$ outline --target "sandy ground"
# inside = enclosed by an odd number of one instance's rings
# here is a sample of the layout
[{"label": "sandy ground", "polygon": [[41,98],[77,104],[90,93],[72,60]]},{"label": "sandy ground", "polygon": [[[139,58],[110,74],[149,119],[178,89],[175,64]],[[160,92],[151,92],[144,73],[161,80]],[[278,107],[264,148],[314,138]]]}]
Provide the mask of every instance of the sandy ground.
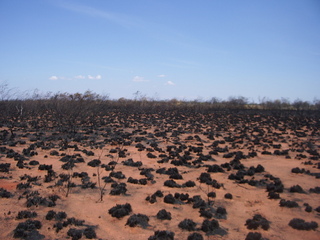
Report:
[{"label": "sandy ground", "polygon": [[[100,177],[109,176],[109,171],[88,166],[87,163],[100,157],[102,163],[107,164],[113,160],[119,161],[114,170],[120,171],[127,177],[123,179],[113,179],[119,183],[126,183],[127,191],[125,195],[114,196],[110,195],[111,183],[106,184],[103,201],[98,201],[100,196],[99,189],[83,189],[79,186],[81,182],[78,177],[71,180],[78,186],[72,189],[66,198],[67,186],[54,186],[58,178],[51,182],[44,182],[44,177],[48,171],[38,170],[38,165],[21,169],[16,166],[17,161],[2,154],[0,163],[11,163],[10,172],[1,172],[0,186],[13,194],[11,198],[0,198],[0,239],[13,239],[14,231],[18,224],[28,219],[16,219],[18,212],[24,210],[37,212],[37,217],[31,219],[41,221],[42,227],[38,230],[44,239],[72,239],[66,234],[70,228],[83,229],[87,226],[93,226],[98,239],[119,240],[129,240],[147,239],[158,230],[167,230],[175,233],[174,239],[186,239],[194,232],[200,233],[205,239],[245,239],[249,232],[260,232],[265,239],[289,239],[294,240],[306,239],[313,240],[320,239],[320,229],[306,231],[294,229],[287,224],[294,218],[301,218],[308,222],[314,221],[320,224],[320,214],[314,210],[320,205],[320,199],[319,194],[309,192],[310,188],[320,186],[319,179],[307,174],[292,174],[291,169],[296,167],[308,169],[313,173],[320,172],[314,165],[304,165],[305,159],[299,160],[294,158],[298,153],[293,151],[289,151],[290,160],[284,156],[268,155],[260,154],[263,150],[261,146],[254,146],[257,153],[256,157],[240,160],[245,167],[261,165],[265,168],[264,172],[254,174],[254,179],[266,179],[264,174],[270,174],[281,179],[284,186],[284,192],[279,194],[282,199],[295,200],[300,206],[296,208],[279,207],[279,199],[268,199],[268,193],[265,186],[251,186],[247,184],[241,184],[227,178],[232,173],[237,173],[234,169],[224,172],[210,173],[211,178],[224,185],[219,190],[197,180],[202,172],[207,172],[207,166],[198,167],[175,166],[170,163],[157,163],[161,158],[148,158],[146,150],[138,152],[134,142],[129,146],[113,146],[106,144],[102,149],[93,149],[84,145],[78,148],[94,151],[95,155],[89,156],[72,148],[60,151],[56,141],[54,150],[59,151],[59,156],[51,156],[50,152],[54,149],[46,150],[36,147],[37,155],[28,158],[27,163],[32,160],[37,160],[41,164],[53,164],[53,170],[59,175],[60,173],[71,174],[75,172],[87,172],[93,182],[98,182],[97,170],[101,172]],[[220,229],[213,234],[208,234],[200,230],[202,223],[205,218],[200,216],[199,208],[194,209],[192,203],[180,202],[173,204],[164,203],[164,197],[157,197],[155,203],[147,202],[146,198],[158,190],[165,194],[188,193],[190,197],[198,195],[207,202],[207,193],[212,191],[216,192],[216,198],[210,198],[210,206],[214,211],[219,207],[224,207],[228,213],[222,218],[218,218]],[[19,178],[25,174],[39,178],[29,191],[38,191],[43,198],[56,193],[60,198],[54,207],[40,206],[26,207],[25,189],[16,189],[17,184],[26,181]],[[64,211],[68,218],[74,217],[81,220],[85,220],[85,227],[68,226],[56,233],[54,226],[57,220],[47,220],[46,215],[50,209],[57,212]],[[175,180],[178,184],[182,184],[190,180],[195,182],[196,187],[180,188],[172,188],[164,186],[164,182],[170,179],[168,175],[155,173],[159,168],[169,168],[177,167],[183,179]],[[154,181],[148,181],[147,185],[139,185],[126,182],[129,177],[138,179],[143,178],[138,167],[125,166],[122,162],[130,158],[143,163],[140,169],[153,168]],[[84,159],[85,163],[79,163],[71,170],[62,170],[60,158],[63,153],[70,155],[79,153]],[[251,219],[256,214],[260,214],[270,222],[270,229],[264,230],[260,227],[255,230],[249,230],[245,225],[247,219]],[[111,216],[107,211],[116,205],[130,203],[132,211],[129,215],[119,219]],[[131,227],[126,224],[130,215],[141,213],[149,217],[148,226],[141,226]],[[192,219],[196,224],[197,230],[193,231],[184,230],[178,227],[179,223],[185,219]],[[209,154],[213,140],[208,139],[204,134],[196,133],[202,140],[204,154]],[[226,163],[233,159],[223,158],[223,152],[213,156],[214,160],[203,162],[209,165]],[[165,209],[171,213],[172,220],[159,220],[156,216],[160,209]],[[181,142],[189,146],[198,146],[199,140],[184,140],[188,135],[197,135],[192,133],[179,136]],[[18,144],[8,148],[20,153],[32,143],[26,138],[20,137],[26,140],[26,144]],[[126,150],[126,158],[117,158],[117,154],[109,154],[110,149],[118,147]],[[295,139],[289,134],[283,137],[289,136],[287,143],[282,143],[282,149],[288,149],[293,142],[300,141],[308,141],[308,139]],[[218,146],[221,147],[228,146],[230,151],[242,150],[246,155],[249,151],[243,147],[245,142],[232,149],[230,142]],[[175,138],[171,137],[168,141],[159,140],[159,147],[165,150],[167,145],[174,145]],[[293,193],[289,191],[290,187],[299,184],[306,193]],[[304,211],[306,202],[314,209],[310,212]],[[227,193],[231,193],[234,199],[227,199],[223,196]],[[152,152],[158,156],[160,152]],[[147,142],[141,143],[148,147]],[[246,180],[253,177],[246,176]],[[195,153],[190,154],[196,158]],[[151,127],[147,132],[152,132]],[[222,139],[222,136],[215,139]]]}]

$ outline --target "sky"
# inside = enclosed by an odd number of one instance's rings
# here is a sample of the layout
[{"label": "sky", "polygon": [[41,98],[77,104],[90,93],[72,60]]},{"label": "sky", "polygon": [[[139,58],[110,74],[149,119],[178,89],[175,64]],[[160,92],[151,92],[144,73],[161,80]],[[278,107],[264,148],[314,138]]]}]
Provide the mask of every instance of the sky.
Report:
[{"label": "sky", "polygon": [[44,93],[49,92],[84,93],[87,89],[102,95],[108,95],[110,99],[145,97],[157,100],[179,99],[207,101],[214,97],[222,100],[242,96],[251,101],[258,102],[264,99],[274,100],[284,98],[290,101],[298,99],[311,102],[320,98],[320,1],[316,0],[190,0],[17,0],[0,0],[0,84],[6,84],[22,93],[37,90]]}]

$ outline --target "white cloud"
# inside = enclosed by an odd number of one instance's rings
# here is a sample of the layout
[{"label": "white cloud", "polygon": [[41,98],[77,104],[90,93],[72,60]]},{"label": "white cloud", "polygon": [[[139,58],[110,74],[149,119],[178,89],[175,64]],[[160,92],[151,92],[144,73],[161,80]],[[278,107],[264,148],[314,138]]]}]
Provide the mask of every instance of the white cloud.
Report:
[{"label": "white cloud", "polygon": [[176,84],[171,81],[167,81],[165,85],[172,85],[172,86]]},{"label": "white cloud", "polygon": [[100,75],[95,76],[89,75],[88,74],[88,79],[93,80],[98,80],[102,78],[102,76]]},{"label": "white cloud", "polygon": [[157,77],[162,78],[166,77],[166,75],[162,74],[158,75],[157,76]]},{"label": "white cloud", "polygon": [[54,75],[54,76],[49,77],[50,80],[78,80],[83,79],[98,80],[102,79],[102,76],[100,75],[92,76],[94,75],[88,75],[87,77],[84,75],[76,75],[76,76],[69,78],[71,77],[59,76],[59,77]]},{"label": "white cloud", "polygon": [[143,78],[145,77],[135,76],[132,81],[137,82],[146,82],[149,81]]},{"label": "white cloud", "polygon": [[52,76],[48,79],[53,80],[58,80],[58,77],[56,76]]},{"label": "white cloud", "polygon": [[86,77],[82,75],[78,75],[73,78],[77,79],[85,79]]}]

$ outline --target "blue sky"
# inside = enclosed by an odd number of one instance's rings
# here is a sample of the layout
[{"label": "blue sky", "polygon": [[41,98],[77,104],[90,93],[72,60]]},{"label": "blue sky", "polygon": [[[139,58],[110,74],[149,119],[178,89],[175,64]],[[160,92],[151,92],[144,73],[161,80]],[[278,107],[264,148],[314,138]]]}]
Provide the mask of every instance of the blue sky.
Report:
[{"label": "blue sky", "polygon": [[298,98],[309,102],[320,98],[320,0],[225,0],[183,0],[104,0],[0,0],[0,82],[5,82],[22,92],[37,89],[41,92],[82,92],[89,90],[101,94],[108,94],[111,99],[126,98],[133,98],[135,92],[139,91],[144,96],[156,99],[167,99],[208,100],[212,98],[227,99],[232,96],[243,96],[258,103],[261,98],[275,99],[286,98],[292,101]]}]

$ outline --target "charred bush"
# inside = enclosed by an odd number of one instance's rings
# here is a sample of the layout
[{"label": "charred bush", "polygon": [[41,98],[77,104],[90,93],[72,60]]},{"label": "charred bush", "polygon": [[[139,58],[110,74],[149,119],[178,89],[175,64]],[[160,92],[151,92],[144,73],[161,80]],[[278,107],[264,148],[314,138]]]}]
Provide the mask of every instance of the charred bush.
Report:
[{"label": "charred bush", "polygon": [[102,162],[98,159],[93,159],[95,160],[91,160],[91,161],[87,163],[88,166],[95,167],[99,166],[101,163]]},{"label": "charred bush", "polygon": [[150,240],[174,240],[174,237],[175,233],[170,231],[155,231],[153,236],[151,236],[147,239]]},{"label": "charred bush", "polygon": [[14,233],[14,238],[34,239],[41,239],[45,236],[40,235],[38,231],[35,229],[40,229],[42,226],[41,222],[37,220],[30,220],[28,219],[27,221],[19,223],[17,227],[15,228]]},{"label": "charred bush", "polygon": [[138,225],[139,225],[144,228],[148,226],[149,218],[149,217],[143,214],[134,214],[130,216],[127,221],[126,225],[129,225],[130,227],[134,227]]},{"label": "charred bush", "polygon": [[1,163],[0,166],[0,172],[9,172],[9,171],[11,164],[9,163]]},{"label": "charred bush", "polygon": [[177,201],[176,200],[172,194],[169,194],[164,197],[164,202],[169,204],[173,204]]},{"label": "charred bush", "polygon": [[280,197],[279,193],[277,193],[272,191],[268,193],[268,198],[271,199],[280,199]]},{"label": "charred bush", "polygon": [[299,218],[295,218],[293,219],[289,222],[289,226],[290,226],[295,229],[300,230],[316,230],[314,229],[318,228],[318,224],[317,223],[313,221],[309,222],[307,222],[304,220]]},{"label": "charred bush", "polygon": [[178,227],[184,230],[191,231],[195,231],[196,224],[193,220],[189,219],[185,219],[179,223]]},{"label": "charred bush", "polygon": [[111,185],[112,188],[110,192],[110,195],[116,195],[125,194],[127,191],[126,184],[124,183],[116,183],[116,182]]},{"label": "charred bush", "polygon": [[320,187],[316,187],[314,188],[310,188],[309,191],[311,193],[315,193],[320,194]]},{"label": "charred bush", "polygon": [[231,193],[227,193],[223,196],[227,199],[233,199],[233,195]]},{"label": "charred bush", "polygon": [[120,171],[116,172],[112,172],[108,175],[111,177],[113,177],[119,179],[124,179],[127,177]]},{"label": "charred bush", "polygon": [[255,232],[249,232],[246,237],[245,240],[262,240],[262,236],[261,233]]},{"label": "charred bush", "polygon": [[188,236],[187,240],[204,240],[203,236],[201,234],[197,233],[193,233]]},{"label": "charred bush", "polygon": [[52,170],[52,165],[42,164],[41,164],[38,166],[38,170]]},{"label": "charred bush", "polygon": [[166,186],[172,188],[181,188],[181,185],[177,184],[174,180],[167,180],[164,182],[164,186]]},{"label": "charred bush", "polygon": [[220,226],[219,227],[219,222],[217,220],[213,219],[211,220],[205,219],[202,224],[201,229],[202,231],[207,232],[212,232],[219,228]]},{"label": "charred bush", "polygon": [[283,199],[281,199],[279,204],[281,208],[282,207],[286,207],[291,208],[299,207],[298,203],[297,202]]},{"label": "charred bush", "polygon": [[93,227],[86,227],[88,228],[84,229],[83,234],[87,239],[93,239],[97,237],[96,234],[95,229],[94,231]]},{"label": "charred bush", "polygon": [[67,235],[71,237],[72,239],[73,240],[77,240],[81,238],[82,236],[82,230],[73,228],[70,228],[67,233]]},{"label": "charred bush", "polygon": [[132,213],[132,209],[130,204],[129,203],[125,203],[127,204],[121,205],[117,204],[117,205],[109,209],[108,213],[113,217],[119,218],[118,219],[130,214],[131,211]]},{"label": "charred bush", "polygon": [[9,198],[13,196],[13,194],[6,190],[7,189],[1,188],[0,189],[0,198]]},{"label": "charred bush", "polygon": [[300,185],[295,185],[289,188],[291,189],[289,191],[291,192],[304,193],[304,191]]},{"label": "charred bush", "polygon": [[192,187],[196,186],[195,182],[191,180],[187,181],[186,183],[182,184],[182,187]]},{"label": "charred bush", "polygon": [[170,220],[172,219],[171,215],[172,214],[164,209],[163,209],[161,210],[157,213],[157,219],[164,220]]},{"label": "charred bush", "polygon": [[269,221],[265,218],[260,215],[261,214],[257,214],[251,219],[247,219],[245,224],[249,230],[253,229],[256,230],[260,225],[262,229],[267,230],[270,228]]},{"label": "charred bush", "polygon": [[22,210],[24,211],[19,211],[17,216],[16,219],[22,219],[29,218],[33,218],[37,217],[37,213],[33,211]]}]

